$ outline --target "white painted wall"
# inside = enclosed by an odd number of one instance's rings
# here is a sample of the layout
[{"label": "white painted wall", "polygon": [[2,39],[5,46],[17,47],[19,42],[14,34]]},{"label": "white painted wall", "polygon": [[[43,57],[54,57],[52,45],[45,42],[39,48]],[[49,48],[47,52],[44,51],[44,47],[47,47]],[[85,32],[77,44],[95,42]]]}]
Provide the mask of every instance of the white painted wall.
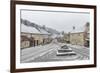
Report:
[{"label": "white painted wall", "polygon": [[[10,0],[0,0],[0,73],[10,73]],[[52,73],[50,72],[55,73],[62,73],[60,72],[65,73],[99,73],[100,71],[100,52],[99,54],[100,50],[100,45],[99,47],[100,40],[99,42],[100,38],[98,38],[97,43],[98,43],[97,46],[98,44],[97,49],[97,59],[98,57],[97,62],[97,68],[87,68],[77,69],[59,70],[45,71],[33,72],[36,73]],[[98,25],[97,24],[98,28],[97,26],[98,31],[97,29],[98,36],[96,37],[100,37],[100,32],[99,34],[100,28],[99,29],[100,25],[100,0],[33,0],[35,1],[39,1],[52,2],[61,3],[65,3],[80,4],[86,4],[93,5],[97,5],[97,23]],[[34,73],[32,72],[31,72],[29,73]]]}]

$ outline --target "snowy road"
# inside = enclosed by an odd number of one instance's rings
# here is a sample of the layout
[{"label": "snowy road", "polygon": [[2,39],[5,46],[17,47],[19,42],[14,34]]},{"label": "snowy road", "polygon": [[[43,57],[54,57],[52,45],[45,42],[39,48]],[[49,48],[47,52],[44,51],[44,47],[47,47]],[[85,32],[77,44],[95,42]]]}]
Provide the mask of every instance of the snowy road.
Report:
[{"label": "snowy road", "polygon": [[30,61],[35,59],[36,58],[41,56],[51,51],[56,49],[58,46],[52,43],[44,46],[40,46],[32,47],[21,50],[21,61],[22,63],[26,62],[30,62]]},{"label": "snowy road", "polygon": [[48,44],[43,46],[32,47],[25,49],[21,50],[21,63],[34,62],[41,62],[56,61],[62,61],[77,60],[81,60],[86,59],[84,60],[89,59],[89,49],[80,47],[72,46],[74,45],[69,45],[67,44],[73,51],[77,53],[77,56],[74,57],[70,56],[71,57],[65,56],[59,56],[61,57],[57,56],[56,55],[58,47],[59,49],[61,45],[65,45],[61,43],[50,43],[52,44]]},{"label": "snowy road", "polygon": [[89,49],[85,48],[77,48],[71,47],[73,50],[74,51],[81,56],[80,57],[79,59],[89,59]]}]

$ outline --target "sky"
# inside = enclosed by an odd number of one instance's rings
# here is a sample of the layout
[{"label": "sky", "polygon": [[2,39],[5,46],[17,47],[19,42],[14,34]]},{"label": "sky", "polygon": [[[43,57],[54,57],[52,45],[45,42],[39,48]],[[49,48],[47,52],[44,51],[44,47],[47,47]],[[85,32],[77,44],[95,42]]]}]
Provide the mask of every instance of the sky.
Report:
[{"label": "sky", "polygon": [[73,26],[76,28],[74,29],[82,27],[88,22],[89,22],[90,18],[90,14],[88,13],[81,13],[77,12],[79,13],[75,12],[61,12],[57,11],[59,12],[47,11],[39,11],[25,10],[21,10],[21,18],[28,20],[31,22],[35,23],[42,26],[45,25],[47,27],[55,29],[60,32],[64,31],[65,32],[69,32],[73,30]]}]

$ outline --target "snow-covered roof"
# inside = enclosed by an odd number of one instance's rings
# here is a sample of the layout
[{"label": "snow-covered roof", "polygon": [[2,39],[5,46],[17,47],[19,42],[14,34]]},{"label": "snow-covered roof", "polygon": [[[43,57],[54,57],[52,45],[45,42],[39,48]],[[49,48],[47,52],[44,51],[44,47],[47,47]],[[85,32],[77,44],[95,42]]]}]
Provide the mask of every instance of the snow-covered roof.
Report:
[{"label": "snow-covered roof", "polygon": [[22,24],[21,25],[21,32],[32,33],[36,33],[41,34],[36,28],[32,27]]},{"label": "snow-covered roof", "polygon": [[75,33],[84,32],[85,28],[84,27],[81,27],[73,29],[70,33]]},{"label": "snow-covered roof", "polygon": [[39,29],[39,30],[40,32],[44,34],[51,34],[46,31],[47,30]]},{"label": "snow-covered roof", "polygon": [[[46,34],[50,35],[48,34],[58,34],[58,32],[54,29],[46,27],[44,28],[41,26],[33,22],[27,21],[29,20],[21,19],[21,24],[24,24],[22,26],[22,30],[23,32],[34,33]],[[35,31],[33,31],[34,28]],[[30,29],[29,30],[29,28],[30,28]],[[28,30],[27,31],[27,29],[28,29]]]}]

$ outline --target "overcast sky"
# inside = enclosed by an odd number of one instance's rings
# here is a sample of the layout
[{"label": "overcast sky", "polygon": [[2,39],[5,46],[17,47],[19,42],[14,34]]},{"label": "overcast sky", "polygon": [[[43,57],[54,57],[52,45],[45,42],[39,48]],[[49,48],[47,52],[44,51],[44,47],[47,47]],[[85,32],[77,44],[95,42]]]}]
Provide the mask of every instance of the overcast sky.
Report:
[{"label": "overcast sky", "polygon": [[87,22],[89,22],[90,18],[90,14],[88,13],[81,13],[67,12],[59,12],[45,11],[31,11],[21,10],[21,18],[28,20],[35,23],[39,25],[43,25],[41,26],[46,25],[44,26],[49,27],[55,29],[56,29],[56,30],[61,32],[62,31],[68,32],[72,31],[74,25],[76,27],[74,28],[79,28],[84,26],[86,23]]}]

